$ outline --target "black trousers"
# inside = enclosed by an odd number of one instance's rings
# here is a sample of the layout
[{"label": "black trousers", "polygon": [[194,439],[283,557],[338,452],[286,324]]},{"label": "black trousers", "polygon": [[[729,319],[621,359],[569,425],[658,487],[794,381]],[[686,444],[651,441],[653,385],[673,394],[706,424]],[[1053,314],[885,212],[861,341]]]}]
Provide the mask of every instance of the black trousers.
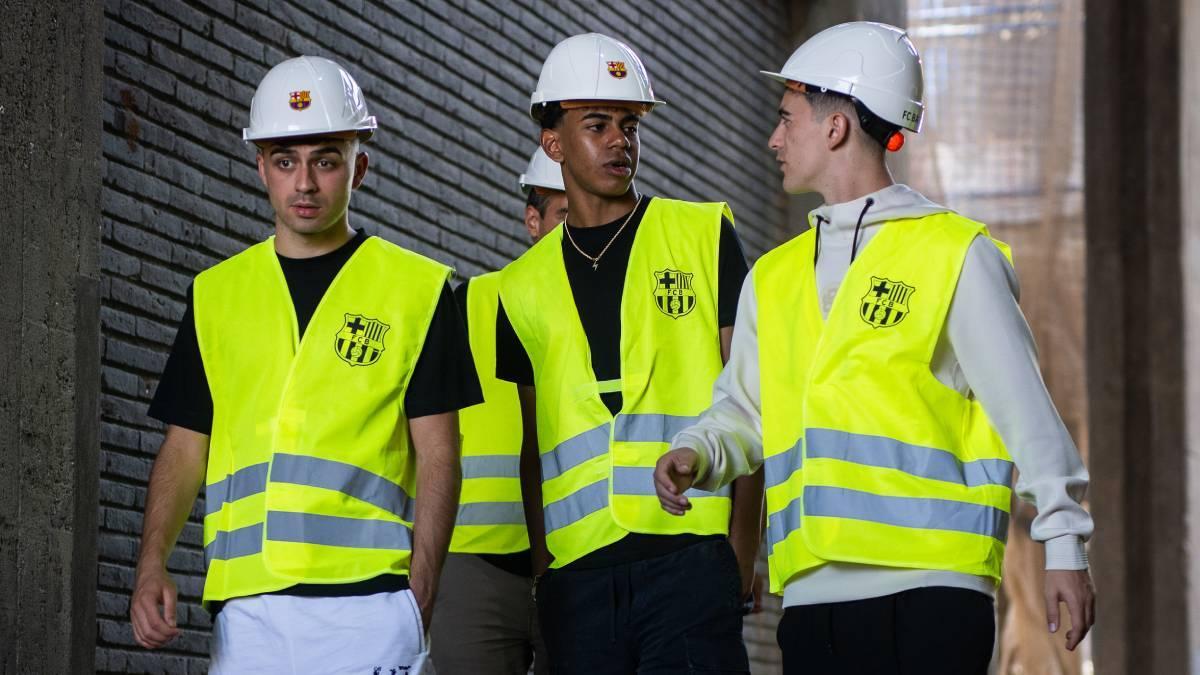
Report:
[{"label": "black trousers", "polygon": [[539,616],[552,673],[596,675],[722,673],[749,674],[748,656],[743,642],[739,571],[733,551],[725,540],[708,540],[660,557],[597,569],[575,570],[552,570],[540,579],[536,593]]},{"label": "black trousers", "polygon": [[788,607],[778,628],[777,639],[782,650],[785,675],[986,675],[995,637],[995,613],[992,599],[976,591],[944,587],[929,587],[859,601]]}]

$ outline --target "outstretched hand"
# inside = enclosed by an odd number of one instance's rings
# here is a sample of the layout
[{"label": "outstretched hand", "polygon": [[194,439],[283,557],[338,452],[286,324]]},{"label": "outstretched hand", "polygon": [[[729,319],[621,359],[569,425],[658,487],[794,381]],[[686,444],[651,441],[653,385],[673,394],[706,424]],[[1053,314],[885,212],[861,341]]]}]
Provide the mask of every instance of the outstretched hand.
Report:
[{"label": "outstretched hand", "polygon": [[698,453],[690,448],[676,448],[659,458],[654,471],[655,488],[663,509],[674,515],[682,515],[691,508],[690,500],[683,494],[694,484]]}]

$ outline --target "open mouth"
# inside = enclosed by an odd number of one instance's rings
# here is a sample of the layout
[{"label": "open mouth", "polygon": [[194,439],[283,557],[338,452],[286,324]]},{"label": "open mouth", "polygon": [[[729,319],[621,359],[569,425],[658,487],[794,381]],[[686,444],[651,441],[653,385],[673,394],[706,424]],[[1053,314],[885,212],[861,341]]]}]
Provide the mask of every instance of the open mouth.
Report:
[{"label": "open mouth", "polygon": [[631,175],[631,162],[626,159],[621,159],[608,162],[604,165],[606,172],[616,176],[627,176]]}]

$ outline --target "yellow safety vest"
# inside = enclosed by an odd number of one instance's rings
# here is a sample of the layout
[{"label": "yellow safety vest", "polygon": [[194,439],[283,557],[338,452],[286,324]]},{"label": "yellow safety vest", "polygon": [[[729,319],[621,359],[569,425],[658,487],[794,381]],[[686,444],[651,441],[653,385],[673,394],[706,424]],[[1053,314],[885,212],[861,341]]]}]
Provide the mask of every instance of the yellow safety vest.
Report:
[{"label": "yellow safety vest", "polygon": [[[822,317],[813,263],[813,229],[762,257],[752,272],[757,304],[771,591],[778,592],[794,575],[829,561],[960,572],[1000,580],[1012,490],[1012,460],[979,403],[941,384],[932,373],[931,362],[969,246],[976,236],[989,236],[985,227],[950,212],[925,217],[892,221],[883,226],[848,269],[827,319]],[[1011,260],[1008,246],[995,242]]]},{"label": "yellow safety vest", "polygon": [[198,275],[194,284],[195,327],[215,409],[207,468],[204,538],[207,573],[203,594],[204,603],[277,590],[299,583],[350,583],[387,573],[406,574],[410,566],[415,468],[403,406],[407,385],[450,269],[372,236],[360,245],[328,288],[300,340],[290,295],[271,238]]},{"label": "yellow safety vest", "polygon": [[[694,508],[682,518],[664,513],[657,500],[652,475],[656,460],[667,451],[673,434],[691,424],[711,402],[711,388],[722,368],[718,320],[718,257],[722,216],[733,218],[725,203],[702,204],[656,198],[649,203],[635,236],[626,274],[621,306],[621,380],[596,381],[588,344],[574,301],[562,254],[563,228],[557,228],[501,272],[501,297],[507,315],[533,364],[546,538],[557,568],[635,532],[659,534],[727,534],[730,508],[729,488],[717,493],[690,492]],[[599,395],[608,392],[621,392],[624,406],[615,419]]]},{"label": "yellow safety vest", "polygon": [[501,554],[520,552],[530,548],[525,524],[519,475],[519,461],[522,442],[522,417],[516,385],[496,378],[496,327],[500,272],[493,272],[472,278],[467,288],[467,309],[470,344],[485,402],[462,410],[459,415],[462,440],[462,490],[456,523],[450,547],[450,552]]}]

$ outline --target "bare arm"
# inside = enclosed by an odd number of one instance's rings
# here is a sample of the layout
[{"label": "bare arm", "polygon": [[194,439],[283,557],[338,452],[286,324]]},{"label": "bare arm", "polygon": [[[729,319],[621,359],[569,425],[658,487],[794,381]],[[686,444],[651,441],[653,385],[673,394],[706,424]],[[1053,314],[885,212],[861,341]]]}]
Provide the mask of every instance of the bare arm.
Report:
[{"label": "bare arm", "polygon": [[[733,494],[729,541],[738,560],[742,587],[742,597],[748,595],[753,587],[756,560],[763,527],[764,475],[761,467],[752,474],[738,478],[733,483]],[[733,330],[731,326],[720,328],[721,351],[724,364],[729,359]]]},{"label": "bare arm", "polygon": [[460,450],[457,412],[447,412],[409,420],[409,427],[417,460],[417,478],[412,560],[410,572],[410,585],[420,607],[424,625],[429,626],[442,568],[449,546],[456,518],[461,486]]},{"label": "bare arm", "polygon": [[523,428],[523,437],[520,461],[520,479],[525,518],[530,542],[534,576],[537,577],[546,571],[552,559],[546,546],[541,489],[542,477],[537,435],[536,408],[536,396],[534,386],[518,386],[522,412]]},{"label": "bare arm", "polygon": [[210,436],[172,425],[167,430],[151,472],[146,500],[141,543],[130,607],[131,621],[136,642],[148,649],[161,647],[179,634],[176,624],[176,587],[166,569],[166,562],[185,523],[205,477]]}]

